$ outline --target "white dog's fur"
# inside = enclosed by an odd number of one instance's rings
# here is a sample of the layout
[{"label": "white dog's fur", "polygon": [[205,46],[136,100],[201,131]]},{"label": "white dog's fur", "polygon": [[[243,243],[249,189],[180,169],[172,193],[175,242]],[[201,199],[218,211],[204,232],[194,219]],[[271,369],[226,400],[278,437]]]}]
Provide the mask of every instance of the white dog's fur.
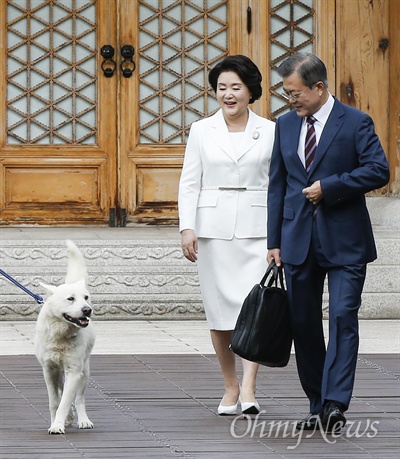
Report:
[{"label": "white dog's fur", "polygon": [[68,269],[65,283],[57,287],[41,284],[47,292],[48,296],[38,316],[36,327],[35,344],[36,356],[42,366],[48,392],[51,421],[51,425],[47,432],[51,434],[60,434],[65,433],[65,426],[71,424],[73,420],[72,406],[74,402],[78,418],[78,427],[84,429],[93,428],[93,424],[89,419],[86,413],[84,393],[89,377],[89,357],[95,341],[95,335],[90,318],[92,311],[90,303],[90,295],[86,287],[87,273],[84,257],[73,241],[66,241],[68,252]]}]

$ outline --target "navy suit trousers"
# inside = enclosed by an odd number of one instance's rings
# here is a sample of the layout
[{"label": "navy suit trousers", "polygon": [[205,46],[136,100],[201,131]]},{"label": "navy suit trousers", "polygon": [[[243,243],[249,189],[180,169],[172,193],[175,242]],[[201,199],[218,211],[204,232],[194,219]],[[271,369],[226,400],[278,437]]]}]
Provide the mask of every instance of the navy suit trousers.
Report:
[{"label": "navy suit trousers", "polygon": [[[361,303],[361,296],[366,274],[366,264],[360,264],[339,266],[332,263],[324,256],[318,236],[318,221],[314,218],[312,239],[306,261],[301,265],[293,265],[285,263],[285,273],[291,312],[296,359],[300,382],[310,402],[310,413],[320,413],[326,400],[334,400],[343,404],[347,410],[353,391],[359,341],[358,326],[358,313]],[[322,320],[322,301],[326,276],[328,281],[329,303],[329,338],[327,348],[325,343]]]}]

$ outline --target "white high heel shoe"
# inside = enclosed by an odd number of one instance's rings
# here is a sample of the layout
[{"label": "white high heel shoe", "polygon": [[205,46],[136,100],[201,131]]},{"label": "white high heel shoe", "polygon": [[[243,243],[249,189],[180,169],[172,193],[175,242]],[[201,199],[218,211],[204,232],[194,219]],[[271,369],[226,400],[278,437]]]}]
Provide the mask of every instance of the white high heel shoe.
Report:
[{"label": "white high heel shoe", "polygon": [[238,404],[237,403],[234,405],[225,406],[220,403],[218,407],[218,415],[224,416],[225,415],[235,415],[236,413]]},{"label": "white high heel shoe", "polygon": [[249,414],[253,414],[255,415],[260,413],[260,406],[257,401],[253,402],[241,402],[241,406],[242,414],[246,414],[245,415]]}]

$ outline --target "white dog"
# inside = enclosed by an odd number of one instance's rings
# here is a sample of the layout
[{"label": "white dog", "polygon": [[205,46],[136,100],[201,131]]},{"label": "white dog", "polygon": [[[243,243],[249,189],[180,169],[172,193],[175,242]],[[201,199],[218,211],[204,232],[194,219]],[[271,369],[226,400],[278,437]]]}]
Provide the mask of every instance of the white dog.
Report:
[{"label": "white dog", "polygon": [[65,433],[65,426],[71,424],[73,420],[72,405],[74,401],[80,429],[93,429],[93,424],[89,419],[86,413],[84,393],[89,377],[89,357],[95,341],[95,334],[90,319],[92,312],[92,308],[90,304],[90,295],[86,287],[87,273],[84,257],[73,241],[66,241],[68,250],[68,269],[65,283],[57,287],[41,284],[46,289],[48,296],[37,318],[35,341],[36,356],[42,366],[48,392],[51,418],[51,425],[48,431],[51,435]]}]

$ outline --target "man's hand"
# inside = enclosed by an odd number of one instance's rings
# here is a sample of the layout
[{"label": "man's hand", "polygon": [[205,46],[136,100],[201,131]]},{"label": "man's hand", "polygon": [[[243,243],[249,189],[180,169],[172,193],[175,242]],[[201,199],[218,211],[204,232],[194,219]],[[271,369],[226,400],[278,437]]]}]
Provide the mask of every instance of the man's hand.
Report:
[{"label": "man's hand", "polygon": [[194,231],[190,229],[186,229],[181,231],[182,239],[182,251],[185,257],[190,261],[195,262],[197,259],[198,244],[198,240],[196,235]]},{"label": "man's hand", "polygon": [[280,266],[281,265],[280,250],[279,248],[273,248],[275,249],[270,249],[268,250],[267,259],[268,264],[270,264],[274,259],[276,264],[278,266]]},{"label": "man's hand", "polygon": [[322,200],[323,196],[322,188],[321,187],[319,179],[318,181],[314,182],[311,186],[303,189],[302,192],[311,203],[315,205],[318,205],[321,200]]}]

